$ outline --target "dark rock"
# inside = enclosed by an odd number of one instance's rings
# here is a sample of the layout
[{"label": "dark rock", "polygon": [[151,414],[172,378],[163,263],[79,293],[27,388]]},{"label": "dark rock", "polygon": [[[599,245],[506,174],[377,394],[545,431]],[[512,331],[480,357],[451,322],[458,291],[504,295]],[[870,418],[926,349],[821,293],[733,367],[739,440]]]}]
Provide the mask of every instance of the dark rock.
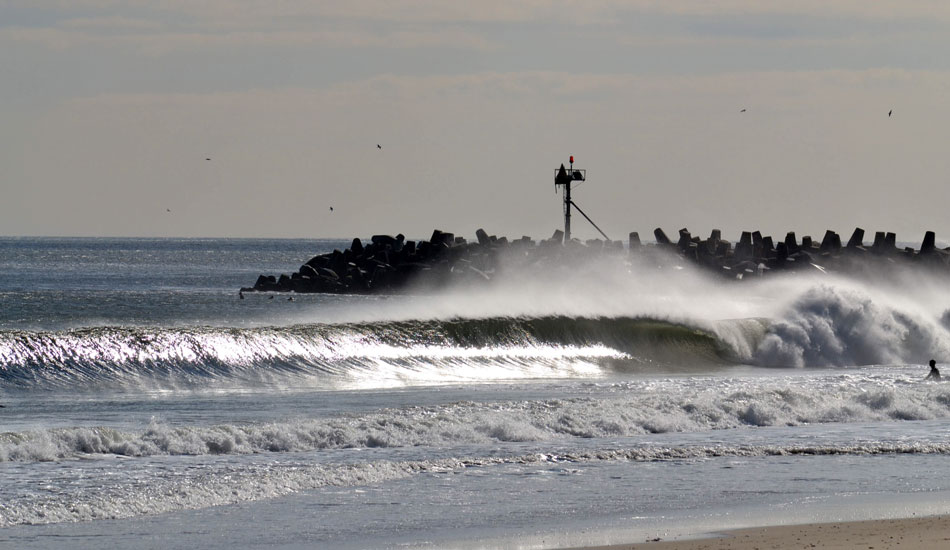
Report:
[{"label": "dark rock", "polygon": [[604,248],[604,242],[599,239],[587,239],[584,244],[589,248],[595,249],[599,250]]},{"label": "dark rock", "polygon": [[797,242],[796,236],[795,232],[788,232],[785,238],[784,243],[789,254],[792,254],[798,251],[800,248]]},{"label": "dark rock", "polygon": [[779,242],[776,246],[776,260],[779,262],[784,262],[789,257],[789,253],[788,248],[785,242]]},{"label": "dark rock", "polygon": [[628,237],[629,239],[629,249],[632,250],[638,248],[642,246],[638,232],[630,232]]},{"label": "dark rock", "polygon": [[865,232],[862,228],[855,228],[853,233],[847,244],[847,248],[854,248],[863,246],[863,240]]},{"label": "dark rock", "polygon": [[340,279],[340,275],[334,270],[326,268],[317,268],[317,275],[325,279],[336,280]]},{"label": "dark rock", "polygon": [[[406,241],[404,236],[374,235],[366,246],[356,237],[347,249],[315,256],[290,275],[260,275],[253,287],[241,290],[351,293],[421,291],[438,289],[451,282],[480,283],[495,279],[500,270],[499,257],[504,257],[506,264],[536,269],[566,269],[568,265],[582,265],[598,257],[615,257],[624,250],[624,242],[596,239],[563,241],[564,233],[557,229],[551,239],[535,243],[528,235],[510,242],[505,236],[497,237],[480,228],[476,233],[478,244],[470,244],[462,237],[436,229],[428,241]],[[654,231],[657,246],[643,245],[636,231],[629,234],[629,251],[639,251],[641,261],[656,261],[656,268],[665,269],[688,262],[735,280],[764,275],[774,270],[798,272],[867,272],[869,268],[888,269],[902,262],[916,261],[921,268],[950,271],[950,248],[938,251],[934,232],[928,230],[919,251],[910,247],[898,252],[895,233],[876,232],[872,249],[877,259],[873,259],[863,244],[864,230],[855,228],[846,247],[842,247],[840,236],[832,230],[826,231],[820,247],[808,236],[803,237],[800,247],[792,231],[776,246],[771,236],[763,236],[759,231],[743,232],[735,248],[714,229],[705,241],[682,228],[675,247],[660,227]],[[666,249],[673,255],[650,252]]]},{"label": "dark rock", "polygon": [[313,266],[314,268],[319,267],[326,267],[330,265],[329,256],[325,255],[320,255],[314,257],[307,261],[305,265]]},{"label": "dark rock", "polygon": [[896,249],[896,234],[892,232],[888,232],[885,237],[885,246],[889,249]]},{"label": "dark rock", "polygon": [[292,291],[299,293],[308,293],[316,291],[315,286],[313,281],[310,277],[304,276],[292,279]]},{"label": "dark rock", "polygon": [[873,249],[878,250],[883,249],[885,245],[885,233],[881,231],[876,231],[875,236],[872,246]]},{"label": "dark rock", "polygon": [[753,235],[749,232],[742,232],[740,238],[739,243],[735,246],[734,257],[740,262],[752,258],[754,254]]},{"label": "dark rock", "polygon": [[429,243],[433,245],[438,245],[443,244],[447,246],[451,246],[454,242],[454,234],[442,232],[441,230],[435,229],[430,238]]},{"label": "dark rock", "polygon": [[935,233],[932,231],[927,231],[921,245],[919,253],[922,255],[926,254],[930,254],[934,252],[936,248],[935,243]]},{"label": "dark rock", "polygon": [[396,243],[396,239],[389,235],[375,235],[371,237],[371,242],[375,245],[383,247],[387,246],[393,247]]},{"label": "dark rock", "polygon": [[754,247],[761,247],[763,242],[763,237],[760,231],[753,231],[752,234],[752,242]]},{"label": "dark rock", "polygon": [[259,291],[269,291],[276,290],[277,284],[277,278],[272,275],[265,275],[261,274],[258,278],[253,288]]},{"label": "dark rock", "polygon": [[774,244],[773,240],[771,236],[765,236],[762,240],[762,252],[760,257],[766,259],[772,259],[776,257],[776,253]]},{"label": "dark rock", "polygon": [[681,250],[685,251],[689,249],[692,242],[692,238],[690,232],[685,228],[679,230],[679,239],[677,245]]},{"label": "dark rock", "polygon": [[820,252],[825,254],[837,252],[841,247],[840,242],[840,236],[835,232],[831,230],[826,230],[820,248]]}]

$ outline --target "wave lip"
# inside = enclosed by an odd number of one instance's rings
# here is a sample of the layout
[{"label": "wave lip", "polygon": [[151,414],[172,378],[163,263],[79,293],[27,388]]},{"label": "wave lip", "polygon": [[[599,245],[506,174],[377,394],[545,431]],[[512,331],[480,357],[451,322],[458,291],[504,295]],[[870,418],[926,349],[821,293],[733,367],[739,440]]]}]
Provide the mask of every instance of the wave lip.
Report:
[{"label": "wave lip", "polygon": [[502,317],[481,319],[423,320],[243,328],[184,327],[178,328],[102,327],[60,331],[0,331],[0,389],[184,389],[209,387],[367,387],[376,382],[392,385],[454,381],[554,377],[593,376],[616,367],[656,364],[677,365],[734,363],[734,349],[709,329],[653,319],[554,316],[535,318]]}]

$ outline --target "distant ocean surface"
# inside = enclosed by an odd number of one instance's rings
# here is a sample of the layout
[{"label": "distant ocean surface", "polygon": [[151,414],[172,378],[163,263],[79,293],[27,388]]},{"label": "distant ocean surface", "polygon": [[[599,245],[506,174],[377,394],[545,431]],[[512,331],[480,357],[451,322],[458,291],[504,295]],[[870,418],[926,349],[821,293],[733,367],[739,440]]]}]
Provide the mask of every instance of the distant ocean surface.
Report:
[{"label": "distant ocean surface", "polygon": [[924,381],[927,360],[950,361],[950,284],[919,273],[859,280],[822,276],[766,277],[759,281],[726,282],[683,268],[660,270],[633,260],[619,272],[585,264],[563,278],[513,274],[487,287],[402,296],[237,293],[261,274],[291,273],[313,256],[350,245],[338,240],[0,238],[0,548],[412,548],[542,548],[641,541],[725,528],[784,522],[891,517],[950,512],[950,384]]}]

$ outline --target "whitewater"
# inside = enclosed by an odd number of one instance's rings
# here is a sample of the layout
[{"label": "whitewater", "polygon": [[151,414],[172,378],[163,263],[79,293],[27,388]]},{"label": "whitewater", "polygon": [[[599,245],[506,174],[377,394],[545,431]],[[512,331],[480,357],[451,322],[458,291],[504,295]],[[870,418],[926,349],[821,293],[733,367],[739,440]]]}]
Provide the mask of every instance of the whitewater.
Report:
[{"label": "whitewater", "polygon": [[799,521],[876,518],[950,512],[950,484],[940,474],[950,453],[950,385],[923,381],[931,357],[941,366],[950,356],[950,285],[914,270],[847,278],[820,273],[727,282],[676,264],[661,269],[622,254],[545,274],[511,272],[486,286],[392,296],[355,296],[236,293],[262,273],[290,272],[311,257],[349,244],[333,240],[0,238],[0,547],[124,547],[279,548],[547,548],[639,541],[725,528]]}]

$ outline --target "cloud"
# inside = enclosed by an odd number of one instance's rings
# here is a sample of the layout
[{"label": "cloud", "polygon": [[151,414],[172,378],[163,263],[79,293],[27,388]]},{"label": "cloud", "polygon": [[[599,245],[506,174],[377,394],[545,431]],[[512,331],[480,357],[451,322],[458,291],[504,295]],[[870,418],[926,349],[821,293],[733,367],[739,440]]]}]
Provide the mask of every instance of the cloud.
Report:
[{"label": "cloud", "polygon": [[[516,2],[489,0],[477,3],[433,0],[353,0],[346,2],[314,2],[307,0],[283,0],[279,2],[215,0],[196,2],[181,0],[78,0],[67,2],[49,2],[38,8],[32,3],[12,2],[22,7],[44,12],[46,24],[26,25],[14,18],[6,22],[7,31],[0,38],[44,43],[53,47],[98,42],[125,46],[138,44],[152,52],[204,47],[231,47],[245,45],[291,46],[313,44],[341,47],[454,47],[484,49],[492,44],[489,30],[512,25],[554,25],[552,32],[577,27],[597,26],[624,44],[633,36],[650,37],[656,41],[692,42],[710,36],[747,41],[772,40],[845,39],[869,35],[899,33],[910,27],[923,32],[938,32],[935,21],[950,21],[950,4],[925,0],[880,3],[849,0],[828,3],[824,1],[766,2],[751,0],[725,0],[719,3],[702,0],[659,1],[655,0],[532,1]],[[664,22],[651,30],[651,19]],[[633,33],[629,25],[644,22]]]},{"label": "cloud", "polygon": [[[397,22],[459,23],[569,21],[584,23],[602,21],[612,13],[623,7],[625,3],[612,0],[569,1],[544,1],[534,0],[515,2],[500,0],[486,0],[477,4],[456,0],[405,0],[397,3],[384,0],[351,0],[347,2],[314,2],[306,0],[254,1],[210,0],[195,2],[184,0],[54,0],[44,3],[42,10],[55,13],[97,12],[112,13],[119,11],[207,21],[219,25],[250,24],[267,26],[276,22],[286,23],[304,20],[311,22],[322,19],[352,20],[356,19]],[[34,2],[23,0],[11,0],[13,5],[37,10]]]},{"label": "cloud", "polygon": [[349,48],[456,48],[472,50],[490,50],[496,46],[479,34],[453,29],[416,30],[372,32],[366,30],[264,31],[193,32],[163,29],[159,24],[141,20],[133,29],[128,20],[72,20],[62,27],[52,28],[9,27],[0,29],[0,42],[25,43],[60,51],[84,47],[115,47],[136,50],[143,54],[158,55],[199,50],[213,50],[226,51],[233,48],[286,48],[309,47]]},{"label": "cloud", "polygon": [[[950,197],[934,176],[950,170],[942,145],[950,138],[950,130],[932,121],[950,118],[945,99],[950,73],[892,70],[844,71],[741,73],[700,76],[631,76],[558,72],[496,73],[418,77],[386,75],[314,89],[296,88],[184,94],[105,94],[67,102],[37,123],[12,166],[4,167],[3,181],[18,182],[2,208],[0,233],[277,236],[350,236],[389,231],[423,236],[435,226],[469,235],[482,225],[496,234],[546,236],[560,224],[559,196],[552,194],[551,170],[572,153],[590,177],[574,198],[614,239],[635,229],[646,237],[657,225],[672,231],[685,225],[700,235],[717,226],[729,237],[753,228],[781,236],[788,230],[819,235],[828,227],[847,233],[856,225],[918,237],[923,226],[950,235],[942,210]],[[328,203],[347,215],[321,216]],[[166,206],[178,216],[169,227]]]},{"label": "cloud", "polygon": [[864,0],[797,0],[793,2],[763,2],[759,0],[723,0],[712,2],[705,0],[533,0],[514,2],[503,0],[485,0],[476,4],[460,0],[406,0],[399,2],[384,0],[352,0],[345,2],[314,2],[310,0],[249,1],[209,0],[198,2],[187,0],[48,0],[39,8],[31,0],[7,0],[11,7],[67,13],[88,12],[114,13],[118,11],[190,18],[216,22],[241,21],[264,25],[274,21],[324,18],[387,21],[497,23],[556,21],[581,24],[602,24],[614,21],[618,15],[629,13],[702,16],[761,15],[895,19],[913,18],[950,19],[950,5],[941,0],[909,0],[902,2],[868,2]]},{"label": "cloud", "polygon": [[61,22],[60,26],[67,29],[100,30],[103,31],[134,31],[138,32],[145,31],[153,31],[160,30],[163,26],[160,22],[141,18],[133,18],[118,16],[105,16],[101,17],[83,17],[67,19]]},{"label": "cloud", "polygon": [[[378,231],[414,230],[399,224],[479,225],[469,210],[492,214],[513,231],[539,235],[557,224],[558,198],[550,193],[549,170],[568,153],[582,158],[592,177],[578,198],[601,226],[648,232],[659,225],[729,228],[716,215],[742,208],[743,229],[775,224],[782,231],[829,219],[853,221],[880,211],[894,220],[943,219],[937,205],[950,201],[944,188],[933,188],[936,175],[950,170],[939,145],[948,141],[947,76],[941,23],[950,20],[943,3],[696,1],[545,1],[468,3],[419,0],[392,2],[73,0],[39,3],[11,0],[0,27],[0,67],[13,76],[0,84],[7,103],[4,143],[23,143],[22,153],[3,153],[0,181],[24,181],[0,207],[0,232],[89,232],[68,208],[81,203],[107,234],[162,233],[165,209],[156,220],[131,214],[112,224],[109,217],[176,194],[192,196],[195,216],[173,228],[188,234],[315,234],[345,236],[366,230],[367,220],[379,221]],[[327,227],[306,208],[326,197],[359,216]],[[42,221],[24,214],[42,207],[47,196],[63,201]],[[915,200],[893,201],[894,183]],[[56,222],[64,229],[55,231],[36,224]],[[234,219],[212,215],[218,205]]]}]

